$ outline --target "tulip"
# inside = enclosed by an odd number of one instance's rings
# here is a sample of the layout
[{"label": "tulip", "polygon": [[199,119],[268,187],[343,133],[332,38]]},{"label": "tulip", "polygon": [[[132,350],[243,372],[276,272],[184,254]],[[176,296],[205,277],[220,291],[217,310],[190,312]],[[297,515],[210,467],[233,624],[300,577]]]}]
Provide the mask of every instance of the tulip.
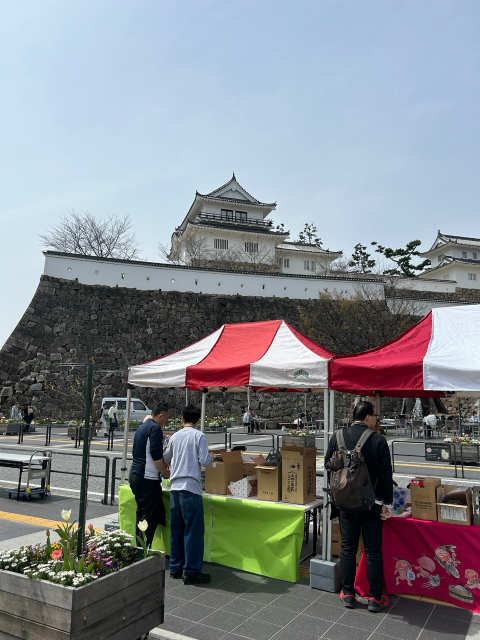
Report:
[{"label": "tulip", "polygon": [[148,528],[148,522],[144,519],[138,523],[138,528],[141,532],[145,532]]},{"label": "tulip", "polygon": [[67,522],[69,521],[71,514],[71,508],[70,510],[62,509],[61,512],[62,519]]}]

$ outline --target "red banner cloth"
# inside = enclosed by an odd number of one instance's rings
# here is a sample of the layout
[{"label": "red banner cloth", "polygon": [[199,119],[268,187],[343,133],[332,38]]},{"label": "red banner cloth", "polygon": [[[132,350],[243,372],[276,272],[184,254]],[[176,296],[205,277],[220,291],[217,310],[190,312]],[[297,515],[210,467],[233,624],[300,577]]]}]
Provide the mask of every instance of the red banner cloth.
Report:
[{"label": "red banner cloth", "polygon": [[[480,613],[480,528],[473,526],[463,526],[405,518],[391,518],[384,523],[383,532],[383,558],[384,576],[386,592],[390,594],[413,594],[433,598],[462,607],[476,613]],[[357,571],[355,586],[358,593],[364,596],[368,595],[368,584],[366,566],[366,558],[364,553]]]}]

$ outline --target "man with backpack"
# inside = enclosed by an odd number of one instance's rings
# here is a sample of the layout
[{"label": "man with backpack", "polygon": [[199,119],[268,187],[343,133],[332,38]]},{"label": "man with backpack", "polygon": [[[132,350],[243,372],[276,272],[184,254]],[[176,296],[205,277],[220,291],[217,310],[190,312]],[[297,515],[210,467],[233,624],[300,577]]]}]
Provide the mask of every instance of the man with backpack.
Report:
[{"label": "man with backpack", "polygon": [[389,599],[387,595],[382,594],[383,576],[382,551],[382,520],[386,519],[391,513],[388,507],[393,502],[393,480],[390,453],[386,440],[377,430],[377,418],[372,403],[362,400],[354,408],[352,424],[347,428],[339,430],[332,436],[325,457],[325,467],[328,471],[330,491],[335,505],[339,512],[340,526],[342,539],[341,556],[341,575],[342,589],[340,595],[345,607],[352,608],[356,605],[354,585],[356,570],[356,556],[360,535],[362,533],[367,559],[367,573],[370,590],[368,601],[368,611],[379,612],[385,610],[389,605]]}]

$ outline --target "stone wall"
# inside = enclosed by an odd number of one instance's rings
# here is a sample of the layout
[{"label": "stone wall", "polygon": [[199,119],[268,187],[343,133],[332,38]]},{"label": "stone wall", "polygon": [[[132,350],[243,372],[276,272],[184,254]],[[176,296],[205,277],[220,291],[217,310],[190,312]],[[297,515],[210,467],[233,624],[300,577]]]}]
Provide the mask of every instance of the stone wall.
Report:
[{"label": "stone wall", "polygon": [[[304,332],[303,319],[321,310],[322,300],[299,300],[275,297],[271,298],[154,291],[141,291],[128,288],[85,285],[43,275],[35,295],[16,328],[0,352],[0,412],[6,413],[14,400],[35,405],[37,415],[56,417],[81,416],[85,364],[91,355],[95,360],[95,389],[97,410],[102,396],[124,396],[127,367],[177,350],[199,339],[225,323],[254,321],[281,318]],[[290,418],[304,406],[304,394],[279,393],[275,394],[253,394],[252,407],[263,417]],[[214,393],[208,395],[208,414],[213,415],[239,415],[246,402],[246,394]],[[158,391],[139,389],[135,394],[152,406],[156,400],[168,399],[178,413],[184,403],[184,392],[173,390]],[[307,407],[318,417],[323,417],[323,393],[307,394]],[[352,401],[351,397],[338,394],[337,416],[347,416]],[[396,410],[396,403],[384,403],[387,412]],[[199,403],[199,393],[191,393],[191,400]]]},{"label": "stone wall", "polygon": [[[97,410],[102,396],[125,396],[126,367],[181,348],[213,331],[224,323],[282,318],[296,327],[300,327],[299,304],[306,305],[308,301],[273,298],[251,298],[239,296],[219,296],[169,292],[139,291],[118,287],[88,286],[69,281],[43,276],[32,300],[16,328],[0,352],[0,410],[5,414],[15,399],[23,405],[33,404],[38,415],[56,417],[80,416],[83,404],[82,396],[86,362],[91,354],[95,360],[95,385]],[[252,394],[252,405],[262,417],[289,418],[304,405],[304,394],[260,394]],[[213,415],[239,415],[246,402],[246,394],[212,393],[208,395],[208,414]],[[156,400],[167,399],[179,411],[184,403],[184,392],[173,390],[158,391],[139,389],[135,394],[152,406]],[[323,393],[307,394],[307,405],[318,417],[322,417]],[[199,393],[191,392],[191,401],[200,402]],[[69,362],[80,366],[66,366]]]}]

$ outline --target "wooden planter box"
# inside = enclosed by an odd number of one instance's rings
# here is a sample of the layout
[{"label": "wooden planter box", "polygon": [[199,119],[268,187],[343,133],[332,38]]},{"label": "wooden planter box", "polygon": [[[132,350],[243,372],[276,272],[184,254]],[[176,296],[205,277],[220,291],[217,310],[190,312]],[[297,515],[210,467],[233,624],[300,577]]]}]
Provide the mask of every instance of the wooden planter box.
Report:
[{"label": "wooden planter box", "polygon": [[58,585],[47,581],[31,579],[21,574],[0,569],[0,638],[8,640],[18,639],[41,640],[134,640],[163,622],[164,616],[164,591],[165,559],[163,555],[154,555],[90,583],[77,588]]},{"label": "wooden planter box", "polygon": [[[17,435],[20,431],[22,426],[22,422],[14,422],[10,423],[5,423],[0,426],[2,428],[1,433],[8,435]],[[23,422],[23,432],[26,433],[35,431],[35,425],[28,427]]]}]

